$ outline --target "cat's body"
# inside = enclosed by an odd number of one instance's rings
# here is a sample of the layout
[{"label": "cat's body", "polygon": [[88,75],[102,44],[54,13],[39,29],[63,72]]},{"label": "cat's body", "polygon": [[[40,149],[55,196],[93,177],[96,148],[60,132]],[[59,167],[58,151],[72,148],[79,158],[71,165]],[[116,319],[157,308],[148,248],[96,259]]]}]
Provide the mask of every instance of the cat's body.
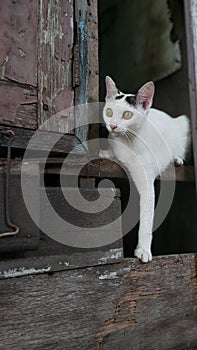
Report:
[{"label": "cat's body", "polygon": [[[154,84],[150,82],[144,85],[138,92],[136,96],[129,94],[124,94],[117,90],[116,86],[111,78],[106,77],[106,85],[107,91],[105,107],[103,113],[103,117],[109,132],[109,142],[114,155],[128,170],[137,188],[140,195],[140,224],[138,242],[135,255],[145,263],[152,260],[151,248],[155,198],[154,189],[154,180],[159,175],[167,168],[170,163],[175,162],[179,165],[182,165],[185,159],[190,142],[190,128],[188,118],[184,116],[173,118],[161,111],[151,108],[154,91]],[[101,156],[108,157],[109,154],[101,152]]]}]

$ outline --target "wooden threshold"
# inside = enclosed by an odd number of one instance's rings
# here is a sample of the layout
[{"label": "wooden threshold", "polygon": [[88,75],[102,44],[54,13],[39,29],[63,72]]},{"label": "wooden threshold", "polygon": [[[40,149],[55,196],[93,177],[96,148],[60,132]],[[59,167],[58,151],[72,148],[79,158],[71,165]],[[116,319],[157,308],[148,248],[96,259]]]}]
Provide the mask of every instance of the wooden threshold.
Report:
[{"label": "wooden threshold", "polygon": [[[80,156],[80,152],[77,157],[77,155],[72,158],[70,158],[65,169],[63,169],[62,174],[69,175],[75,175],[80,169],[80,176],[84,177],[107,178],[128,179],[126,172],[116,163],[112,161],[104,159],[88,160],[88,157]],[[41,159],[31,159],[29,165],[36,163],[41,165],[41,172],[45,165],[45,174],[59,174],[62,164],[65,159],[61,157],[57,158],[48,158],[46,163]],[[175,167],[176,177],[176,181],[181,182],[195,182],[194,167],[191,165],[184,165],[179,167]],[[18,171],[20,168],[22,160],[18,159],[13,159],[11,162],[13,172]],[[173,180],[172,179],[170,168],[163,173],[163,179],[167,181]],[[6,159],[0,157],[0,167],[6,167]]]},{"label": "wooden threshold", "polygon": [[136,259],[126,259],[110,264],[103,264],[84,268],[68,269],[66,258],[48,257],[48,261],[36,260],[21,261],[21,270],[15,269],[14,263],[0,262],[0,269],[4,274],[4,279],[1,280],[1,315],[0,332],[2,349],[84,349],[111,349],[116,350],[121,349],[128,350],[133,349],[137,350],[180,349],[196,349],[197,344],[196,321],[197,311],[196,254],[191,254],[173,256],[157,257],[149,264],[142,264]]}]

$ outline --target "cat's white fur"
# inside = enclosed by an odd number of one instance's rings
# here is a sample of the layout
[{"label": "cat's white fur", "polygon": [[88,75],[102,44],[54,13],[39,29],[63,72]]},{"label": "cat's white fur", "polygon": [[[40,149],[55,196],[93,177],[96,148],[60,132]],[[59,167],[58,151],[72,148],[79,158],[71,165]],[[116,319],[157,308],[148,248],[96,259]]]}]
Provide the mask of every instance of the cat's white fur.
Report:
[{"label": "cat's white fur", "polygon": [[[140,195],[140,224],[138,236],[138,243],[134,255],[144,262],[152,261],[151,248],[155,201],[154,186],[155,178],[165,170],[171,162],[175,162],[181,166],[184,162],[190,142],[190,127],[188,118],[184,116],[173,118],[161,111],[151,107],[154,94],[154,86],[153,82],[148,82],[140,89],[135,97],[135,104],[129,104],[125,99],[126,96],[133,96],[135,95],[121,93],[117,88],[114,82],[110,77],[106,77],[106,103],[103,112],[103,117],[107,128],[109,132],[109,142],[114,155],[128,170],[137,188]],[[130,110],[133,114],[132,119],[126,120],[123,117],[123,113]],[[111,156],[110,151],[101,151],[99,156],[110,158]],[[109,118],[106,114],[107,107],[113,109],[113,116]],[[125,146],[129,148],[132,152],[125,151]],[[118,95],[120,99],[116,99]],[[125,97],[121,98],[122,94]]]}]

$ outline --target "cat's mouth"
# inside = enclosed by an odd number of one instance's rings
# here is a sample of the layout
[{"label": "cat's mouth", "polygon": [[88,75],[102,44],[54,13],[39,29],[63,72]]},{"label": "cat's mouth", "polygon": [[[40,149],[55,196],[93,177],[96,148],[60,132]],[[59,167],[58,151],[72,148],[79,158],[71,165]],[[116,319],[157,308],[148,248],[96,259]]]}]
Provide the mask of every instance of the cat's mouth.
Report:
[{"label": "cat's mouth", "polygon": [[108,126],[108,130],[110,133],[111,134],[115,137],[121,136],[122,137],[126,140],[129,141],[133,140],[133,137],[134,139],[136,135],[135,132],[132,131],[127,128],[119,127],[117,124],[115,128],[109,124],[106,126]]}]

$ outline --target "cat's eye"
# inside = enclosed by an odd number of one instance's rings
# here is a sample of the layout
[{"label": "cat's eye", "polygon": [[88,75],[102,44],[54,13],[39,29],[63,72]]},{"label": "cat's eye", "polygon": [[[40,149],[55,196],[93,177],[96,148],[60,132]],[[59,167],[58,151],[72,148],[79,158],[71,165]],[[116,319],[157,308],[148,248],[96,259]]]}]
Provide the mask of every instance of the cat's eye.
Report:
[{"label": "cat's eye", "polygon": [[113,110],[111,108],[107,108],[106,111],[106,116],[108,117],[112,117],[113,115]]},{"label": "cat's eye", "polygon": [[127,111],[123,113],[123,118],[127,120],[130,119],[132,119],[130,118],[134,115],[133,114],[131,111]]}]

